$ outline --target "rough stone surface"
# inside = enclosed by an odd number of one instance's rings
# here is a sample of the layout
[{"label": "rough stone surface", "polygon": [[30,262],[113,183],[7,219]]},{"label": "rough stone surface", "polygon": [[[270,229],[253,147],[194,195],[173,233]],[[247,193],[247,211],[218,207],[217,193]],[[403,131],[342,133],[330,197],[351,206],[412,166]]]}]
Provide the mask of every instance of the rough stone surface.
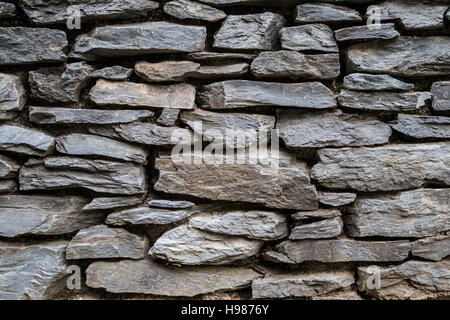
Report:
[{"label": "rough stone surface", "polygon": [[26,93],[22,83],[22,77],[19,75],[0,73],[0,111],[5,112],[18,111],[22,110],[25,104],[26,100]]},{"label": "rough stone surface", "polygon": [[139,204],[143,202],[144,198],[141,196],[123,196],[121,197],[102,197],[94,198],[91,202],[87,204],[83,207],[83,211],[98,210],[106,210],[110,209],[130,206]]},{"label": "rough stone surface", "polygon": [[345,216],[345,221],[348,234],[355,237],[379,236],[388,237],[424,237],[436,235],[440,232],[450,230],[450,204],[444,199],[448,199],[450,195],[450,189],[418,189],[420,190],[406,191],[396,195],[378,196],[362,196],[358,197],[352,207],[348,209],[349,214]]},{"label": "rough stone surface", "polygon": [[314,219],[329,219],[337,217],[341,217],[341,213],[339,210],[325,209],[317,209],[319,210],[309,211],[301,211],[291,215],[292,220],[295,221],[300,221]]},{"label": "rough stone surface", "polygon": [[162,296],[179,296],[192,297],[197,295],[219,291],[234,290],[249,287],[252,281],[262,276],[260,274],[248,268],[238,267],[224,267],[220,266],[198,267],[185,267],[181,268],[159,264],[148,259],[135,261],[129,260],[125,260],[117,262],[96,262],[90,265],[86,271],[87,279],[87,286],[95,288],[105,288],[107,292],[120,293],[137,293],[150,294]]},{"label": "rough stone surface", "polygon": [[332,29],[324,24],[309,24],[301,26],[289,27],[281,29],[280,34],[281,47],[284,49],[298,51],[318,51],[335,53],[339,51]]},{"label": "rough stone surface", "polygon": [[202,20],[210,22],[216,22],[225,19],[227,15],[223,11],[207,5],[188,0],[176,0],[168,2],[164,6],[164,12],[174,17],[182,20],[187,19],[191,19]]},{"label": "rough stone surface", "polygon": [[179,117],[180,111],[180,109],[178,109],[164,108],[161,113],[157,120],[158,123],[163,125],[166,126],[174,126]]},{"label": "rough stone surface", "polygon": [[444,234],[418,240],[412,243],[412,255],[418,257],[434,261],[438,261],[450,255],[450,233],[447,232],[446,236]]},{"label": "rough stone surface", "polygon": [[407,136],[418,139],[435,138],[446,139],[450,139],[450,117],[436,116],[416,116],[401,114],[399,114],[397,121],[390,125],[394,130],[399,132]]},{"label": "rough stone surface", "polygon": [[226,264],[256,255],[264,242],[257,240],[251,240],[240,237],[233,237],[202,231],[186,225],[172,229],[163,234],[154,244],[148,254],[153,257],[162,259],[172,263],[177,263],[185,265],[220,264]]},{"label": "rough stone surface", "polygon": [[5,156],[1,155],[0,156],[0,179],[5,179],[14,177],[17,175],[19,168],[20,170],[20,165],[11,159]]},{"label": "rough stone surface", "polygon": [[10,18],[15,16],[16,14],[16,9],[14,4],[12,3],[0,2],[0,18]]},{"label": "rough stone surface", "polygon": [[195,203],[188,201],[184,201],[164,200],[151,200],[148,205],[151,207],[161,208],[168,209],[185,209],[193,207]]},{"label": "rough stone surface", "polygon": [[198,70],[200,64],[190,61],[164,61],[162,62],[153,63],[145,62],[138,62],[135,66],[135,71],[137,75],[143,79],[148,82],[161,82],[182,81],[186,80],[189,76],[189,75]]},{"label": "rough stone surface", "polygon": [[450,81],[444,81],[440,82],[434,82],[431,88],[431,92],[433,96],[432,108],[436,111],[441,111],[445,112],[446,111],[450,111]]},{"label": "rough stone surface", "polygon": [[103,225],[100,225],[81,230],[73,237],[66,250],[66,256],[67,260],[86,259],[123,258],[140,259],[146,256],[149,245],[148,239],[133,234],[124,229],[116,228],[110,228]]},{"label": "rough stone surface", "polygon": [[93,71],[92,73],[92,77],[96,77],[114,81],[126,81],[131,75],[133,71],[133,69],[120,66],[114,66],[110,67],[107,67]]},{"label": "rough stone surface", "polygon": [[300,5],[296,7],[295,14],[295,21],[297,24],[314,23],[330,23],[353,22],[361,22],[362,19],[358,11],[346,7],[338,6],[332,4],[318,3],[317,4],[311,3],[306,3]]},{"label": "rough stone surface", "polygon": [[250,61],[254,59],[256,55],[249,53],[234,53],[212,52],[196,52],[194,53],[190,53],[186,55],[186,59],[197,61],[211,62],[226,61]]},{"label": "rough stone surface", "polygon": [[336,218],[327,219],[315,222],[304,224],[299,225],[294,227],[291,232],[289,239],[293,240],[316,239],[320,239],[333,238],[338,236],[342,233],[343,229],[343,220],[339,217],[334,217]]},{"label": "rough stone surface", "polygon": [[8,111],[0,111],[0,121],[9,120],[15,119],[19,114],[18,112]]},{"label": "rough stone surface", "polygon": [[331,206],[336,207],[338,207],[346,205],[353,203],[356,198],[357,195],[354,193],[338,193],[324,192],[319,194],[319,202],[322,204]]},{"label": "rough stone surface", "polygon": [[400,36],[400,34],[395,28],[395,24],[391,23],[385,24],[380,24],[380,28],[376,28],[374,29],[368,26],[359,26],[349,27],[337,30],[336,30],[334,34],[338,42],[347,41],[365,40],[374,39],[378,39],[387,40],[396,38]]},{"label": "rough stone surface", "polygon": [[408,91],[414,88],[413,84],[406,83],[396,79],[388,75],[384,74],[378,75],[358,73],[353,73],[344,77],[343,85],[347,89],[361,91],[391,91],[395,90],[402,91]]},{"label": "rough stone surface", "polygon": [[194,208],[179,209],[175,210],[156,208],[147,208],[143,207],[141,208],[136,208],[115,212],[108,215],[106,222],[107,224],[116,226],[133,225],[165,225],[177,222],[186,219],[198,211]]},{"label": "rough stone surface", "polygon": [[35,156],[45,156],[53,151],[55,142],[54,138],[42,132],[36,130],[9,125],[0,125],[0,150]]},{"label": "rough stone surface", "polygon": [[190,76],[191,78],[196,79],[205,79],[228,78],[234,78],[246,75],[248,71],[249,65],[246,63],[235,63],[233,64],[205,66],[201,66],[194,72]]},{"label": "rough stone surface", "polygon": [[450,143],[432,143],[426,144],[393,145],[373,148],[363,148],[323,149],[318,152],[320,162],[311,169],[311,178],[317,180],[320,185],[335,189],[349,189],[367,192],[379,191],[383,192],[416,188],[420,187],[427,182],[436,182],[442,185],[450,185],[450,168],[449,164],[450,150]]},{"label": "rough stone surface", "polygon": [[11,179],[9,180],[0,180],[0,193],[2,194],[7,193],[11,193],[17,191],[18,187],[16,181]]}]

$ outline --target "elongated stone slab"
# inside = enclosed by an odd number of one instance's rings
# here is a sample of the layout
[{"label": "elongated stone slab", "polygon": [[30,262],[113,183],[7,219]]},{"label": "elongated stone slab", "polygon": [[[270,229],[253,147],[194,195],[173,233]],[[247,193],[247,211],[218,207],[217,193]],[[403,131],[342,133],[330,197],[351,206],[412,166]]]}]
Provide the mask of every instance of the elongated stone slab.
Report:
[{"label": "elongated stone slab", "polygon": [[179,117],[180,111],[180,109],[178,109],[164,108],[161,113],[157,120],[158,123],[163,125],[164,126],[175,126],[176,123]]},{"label": "elongated stone slab", "polygon": [[344,77],[344,87],[347,89],[361,91],[378,91],[389,90],[408,91],[414,88],[413,84],[406,83],[396,79],[386,74],[375,75],[371,74],[356,73],[352,73]]},{"label": "elongated stone slab", "polygon": [[26,93],[22,83],[22,77],[18,75],[10,74],[0,73],[0,111],[4,112],[13,111],[18,111],[22,110],[25,104],[26,100]]},{"label": "elongated stone slab", "polygon": [[450,205],[447,200],[450,195],[450,189],[420,189],[418,190],[401,192],[400,194],[383,196],[364,196],[358,197],[352,207],[348,209],[349,214],[345,216],[345,221],[348,234],[355,237],[379,236],[390,237],[423,237],[436,235],[440,232],[450,230]]},{"label": "elongated stone slab", "polygon": [[18,187],[16,181],[11,179],[7,180],[0,180],[0,193],[2,194],[7,193],[11,193],[17,191]]},{"label": "elongated stone slab", "polygon": [[123,258],[140,259],[145,257],[149,246],[149,242],[147,238],[138,236],[131,233],[124,229],[116,228],[110,228],[104,225],[98,225],[89,228],[80,230],[72,239],[66,250],[66,256],[67,260],[86,259]]},{"label": "elongated stone slab", "polygon": [[159,258],[173,263],[177,263],[185,265],[209,265],[226,264],[251,257],[257,254],[262,246],[264,242],[256,240],[251,240],[241,237],[233,237],[202,231],[186,225],[182,225],[166,232],[157,240],[149,251],[149,255],[155,258]]},{"label": "elongated stone slab", "polygon": [[29,195],[2,195],[0,199],[0,236],[9,238],[26,235],[58,235],[70,233],[99,223],[102,219],[103,215],[92,213],[82,213],[83,206],[87,204],[89,200],[83,197],[67,196],[51,196]]},{"label": "elongated stone slab", "polygon": [[400,76],[411,77],[450,75],[450,70],[450,39],[447,37],[409,37],[403,36],[388,42],[384,41],[372,41],[354,45],[349,47],[346,52],[348,68],[354,72],[383,73]]},{"label": "elongated stone slab", "polygon": [[223,11],[207,5],[188,0],[176,0],[168,2],[164,5],[164,12],[176,18],[184,20],[185,19],[193,19],[206,21],[211,22],[216,22],[225,19],[227,15]]},{"label": "elongated stone slab", "polygon": [[450,111],[450,81],[444,81],[440,82],[434,82],[431,88],[431,92],[433,95],[432,108],[434,111],[443,112]]},{"label": "elongated stone slab", "polygon": [[324,193],[319,193],[319,201],[321,204],[328,205],[334,207],[338,207],[346,205],[353,203],[356,198],[357,195],[354,193],[340,193],[322,192]]},{"label": "elongated stone slab", "polygon": [[412,243],[412,255],[418,257],[434,261],[438,261],[450,255],[450,234],[448,231],[446,235],[444,234],[418,240]]},{"label": "elongated stone slab", "polygon": [[40,131],[9,125],[0,125],[0,150],[35,156],[45,156],[49,154],[53,151],[55,142],[54,138]]},{"label": "elongated stone slab", "polygon": [[332,4],[320,3],[304,3],[306,4],[301,4],[296,7],[295,13],[294,17],[297,24],[315,23],[330,23],[353,22],[361,22],[362,18],[358,11],[346,7],[338,6]]},{"label": "elongated stone slab", "polygon": [[18,112],[10,111],[0,111],[0,120],[11,120],[17,118],[19,114]]},{"label": "elongated stone slab", "polygon": [[107,224],[115,226],[136,225],[165,225],[177,222],[185,219],[196,213],[197,209],[193,208],[179,209],[174,210],[159,208],[149,208],[142,207],[124,210],[112,213],[107,217],[106,222]]},{"label": "elongated stone slab", "polygon": [[340,63],[338,54],[304,54],[294,51],[282,50],[280,51],[269,51],[260,53],[258,57],[251,63],[251,73],[257,78],[280,78],[303,79],[321,79],[326,80],[338,77],[340,73]]},{"label": "elongated stone slab", "polygon": [[56,108],[58,107],[29,107],[29,116],[31,121],[38,124],[108,124],[129,123],[144,118],[154,116],[153,112],[146,110],[112,110],[90,109]]},{"label": "elongated stone slab", "polygon": [[388,125],[382,122],[370,117],[369,118],[350,114],[345,114],[339,110],[328,112],[300,112],[296,110],[279,110],[277,114],[277,128],[279,131],[279,135],[288,147],[297,148],[303,148],[307,147],[311,148],[353,146],[358,146],[384,144],[388,142],[392,132]]},{"label": "elongated stone slab", "polygon": [[151,207],[161,208],[166,209],[186,209],[195,206],[195,203],[188,201],[165,200],[160,200],[156,199],[151,201],[147,204]]},{"label": "elongated stone slab", "polygon": [[200,64],[190,61],[164,61],[162,62],[153,63],[145,62],[140,62],[136,63],[135,68],[136,74],[144,80],[148,82],[158,82],[183,81],[187,79],[193,72],[197,71],[200,66]]},{"label": "elongated stone slab", "polygon": [[233,63],[235,64],[219,65],[213,65],[201,66],[194,72],[190,76],[191,78],[196,79],[205,79],[228,78],[235,78],[246,75],[250,66],[246,63]]},{"label": "elongated stone slab", "polygon": [[336,107],[336,103],[334,97],[333,92],[319,82],[296,83],[292,84],[263,82],[243,80],[231,80],[227,81],[217,82],[203,87],[198,94],[198,99],[203,109],[227,109],[251,107],[275,106],[319,109]]},{"label": "elongated stone slab", "polygon": [[450,117],[436,116],[415,116],[411,115],[399,114],[397,121],[390,125],[394,130],[399,132],[407,136],[418,139],[435,138],[446,139],[450,138]]},{"label": "elongated stone slab", "polygon": [[184,109],[193,109],[195,104],[195,87],[189,84],[161,85],[152,85],[129,82],[112,82],[104,80],[98,80],[96,84],[90,91],[90,99],[97,104],[102,106],[112,104],[139,107],[171,108]]},{"label": "elongated stone slab", "polygon": [[28,64],[35,63],[40,63],[61,62],[67,59],[64,49],[68,46],[68,43],[65,32],[59,30],[43,28],[11,27],[0,27],[0,66]]},{"label": "elongated stone slab", "polygon": [[114,81],[126,81],[130,77],[133,72],[133,69],[120,66],[114,66],[110,67],[107,67],[93,71],[92,73],[92,77],[96,77]]},{"label": "elongated stone slab", "polygon": [[379,191],[383,192],[418,188],[427,182],[436,182],[442,185],[450,185],[450,143],[432,143],[424,144],[395,145],[371,148],[363,148],[323,149],[318,152],[320,162],[311,169],[311,178],[317,180],[319,184],[334,189],[350,189],[367,192]]},{"label": "elongated stone slab", "polygon": [[244,6],[251,5],[267,5],[269,6],[274,5],[287,4],[291,4],[296,2],[296,0],[197,0],[200,2],[212,5],[221,7],[226,6],[240,5]]},{"label": "elongated stone slab", "polygon": [[145,197],[142,196],[124,196],[120,197],[102,197],[94,198],[91,202],[87,204],[83,207],[83,211],[98,210],[106,210],[116,208],[131,206],[142,203]]},{"label": "elongated stone slab", "polygon": [[368,289],[367,283],[373,284],[373,267],[357,267],[358,277],[357,283],[359,290],[372,297],[385,300],[422,300],[434,298],[447,298],[450,294],[450,285],[448,280],[450,276],[450,261],[445,260],[440,262],[425,262],[412,260],[396,266],[379,266],[379,276],[381,280],[379,289],[375,285],[372,289]]},{"label": "elongated stone slab", "polygon": [[400,36],[400,34],[395,28],[395,23],[387,23],[385,24],[380,24],[378,28],[372,28],[368,26],[357,26],[349,27],[337,30],[334,33],[335,37],[338,42],[346,41],[369,40],[380,39],[384,40],[388,40],[396,38]]},{"label": "elongated stone slab", "polygon": [[320,239],[333,238],[339,236],[343,231],[343,220],[339,217],[335,217],[333,218],[305,224],[298,225],[293,228],[289,237],[289,239],[293,240],[316,239]]},{"label": "elongated stone slab", "polygon": [[316,220],[319,219],[331,219],[337,217],[341,217],[341,213],[339,210],[333,209],[317,209],[319,210],[309,211],[301,211],[291,215],[292,220],[295,221],[311,220],[312,219]]},{"label": "elongated stone slab", "polygon": [[204,51],[206,52],[200,52],[190,53],[186,55],[186,58],[190,60],[197,61],[215,62],[220,61],[250,61],[254,59],[255,55],[250,53],[246,53],[214,52]]},{"label": "elongated stone slab", "polygon": [[251,285],[252,281],[262,276],[250,268],[213,266],[203,267],[186,267],[180,268],[168,265],[163,265],[156,263],[149,259],[136,261],[130,260],[125,260],[117,262],[96,262],[90,265],[86,272],[88,286],[94,288],[103,288],[112,293],[135,293],[150,294],[162,296],[178,296],[191,297],[212,292],[230,290],[235,290],[247,287]]},{"label": "elongated stone slab", "polygon": [[17,244],[7,243],[0,243],[0,300],[39,300],[55,298],[64,287],[65,283],[66,270],[68,266],[65,257],[66,241],[55,241],[53,242],[46,242],[35,245],[25,246]]},{"label": "elongated stone slab", "polygon": [[11,159],[5,156],[1,155],[0,156],[0,179],[4,179],[11,178],[16,176],[20,168],[20,167],[21,166]]},{"label": "elongated stone slab", "polygon": [[410,242],[401,240],[397,241],[361,241],[342,239],[344,240],[323,240],[285,241],[274,247],[264,252],[264,258],[270,261],[293,264],[300,263],[307,261],[313,261],[330,263],[358,261],[365,262],[375,262],[398,261],[404,260],[408,257],[411,247]]},{"label": "elongated stone slab", "polygon": [[97,59],[103,57],[114,57],[140,55],[155,53],[182,52],[194,52],[201,51],[205,48],[206,32],[206,28],[198,26],[188,26],[166,22],[158,21],[156,22],[146,22],[130,24],[97,27],[89,33],[81,35],[77,37],[72,51],[69,56],[74,57],[88,59]]},{"label": "elongated stone slab", "polygon": [[0,2],[0,18],[10,18],[15,16],[16,14],[16,9],[14,4],[12,3]]},{"label": "elongated stone slab", "polygon": [[332,29],[324,24],[307,24],[307,25],[291,27],[287,27],[280,30],[280,35],[281,47],[286,50],[303,51],[318,51],[334,53],[338,53],[339,51]]},{"label": "elongated stone slab", "polygon": [[120,160],[136,162],[143,164],[147,162],[148,151],[141,147],[132,145],[119,141],[99,136],[86,134],[80,134],[72,133],[72,134],[61,136],[56,139],[56,150],[63,154],[80,156],[80,155],[106,157]]},{"label": "elongated stone slab", "polygon": [[[230,164],[226,162],[226,156],[214,156],[198,152],[178,154],[170,156],[161,155],[155,159],[155,168],[160,171],[159,178],[153,189],[166,193],[185,194],[213,200],[238,201],[260,203],[270,208],[279,208],[305,210],[313,210],[318,208],[316,189],[310,182],[306,163],[294,159],[292,155],[282,152],[276,157],[274,153],[258,150],[265,155],[266,164],[254,163],[249,163],[249,159],[257,159],[259,155],[252,151],[245,155],[245,162],[238,163],[234,161]],[[275,162],[280,161],[278,166]],[[241,179],[235,177],[246,177]]]}]

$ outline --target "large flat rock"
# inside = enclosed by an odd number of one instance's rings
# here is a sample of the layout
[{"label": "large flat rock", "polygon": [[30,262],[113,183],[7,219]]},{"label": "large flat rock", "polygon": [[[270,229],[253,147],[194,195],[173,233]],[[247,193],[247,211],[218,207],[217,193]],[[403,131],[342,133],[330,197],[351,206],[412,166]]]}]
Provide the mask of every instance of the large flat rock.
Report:
[{"label": "large flat rock", "polygon": [[54,151],[55,139],[47,134],[37,130],[19,127],[20,126],[6,125],[0,125],[0,150],[33,156],[45,156]]},{"label": "large flat rock", "polygon": [[0,73],[0,111],[3,112],[18,111],[22,110],[25,104],[26,100],[26,93],[22,83],[22,76],[13,74]]},{"label": "large flat rock", "polygon": [[338,207],[347,205],[353,203],[356,198],[356,193],[342,193],[326,192],[323,192],[319,193],[319,202],[322,204],[334,207]]},{"label": "large flat rock", "polygon": [[0,3],[0,18],[11,18],[15,16],[16,14],[16,8],[14,4],[13,3],[1,2]]},{"label": "large flat rock", "polygon": [[414,88],[413,84],[406,83],[396,79],[386,74],[379,74],[379,75],[359,73],[353,73],[344,77],[343,83],[345,88],[350,90],[365,91],[396,91],[394,90],[403,91],[408,91]]},{"label": "large flat rock", "polygon": [[324,3],[304,3],[306,4],[301,4],[296,7],[295,13],[294,17],[297,24],[320,23],[332,23],[361,22],[362,18],[359,13],[359,12],[353,9],[332,4]]},{"label": "large flat rock", "polygon": [[396,38],[400,36],[400,33],[395,29],[395,25],[392,23],[387,23],[381,24],[379,28],[372,28],[369,26],[356,26],[344,28],[335,31],[334,34],[338,42],[348,41],[371,40],[378,39],[387,40]]},{"label": "large flat rock", "polygon": [[307,25],[291,27],[287,27],[280,30],[280,35],[281,47],[286,50],[303,51],[316,51],[323,52],[338,53],[339,51],[333,31],[331,28],[324,24],[307,24]]},{"label": "large flat rock", "polygon": [[412,243],[412,255],[418,257],[423,258],[429,260],[438,261],[450,255],[450,234],[448,231],[447,234],[442,234],[435,236],[417,240]]},{"label": "large flat rock", "polygon": [[438,116],[418,116],[402,114],[399,114],[397,119],[391,126],[394,130],[412,138],[419,139],[435,138],[438,139],[450,139],[450,117]]}]

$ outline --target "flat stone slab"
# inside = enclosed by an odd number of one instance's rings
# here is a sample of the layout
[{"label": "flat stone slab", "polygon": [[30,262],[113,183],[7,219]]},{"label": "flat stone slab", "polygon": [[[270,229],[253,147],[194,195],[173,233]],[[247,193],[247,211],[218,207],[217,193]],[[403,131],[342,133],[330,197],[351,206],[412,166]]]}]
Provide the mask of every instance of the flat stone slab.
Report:
[{"label": "flat stone slab", "polygon": [[343,230],[343,220],[339,217],[334,217],[334,218],[322,220],[315,222],[303,224],[298,225],[293,228],[290,234],[289,239],[294,240],[315,239],[319,239],[334,238],[342,234]]},{"label": "flat stone slab", "polygon": [[322,192],[324,193],[319,193],[319,202],[322,204],[334,207],[338,207],[347,205],[353,203],[356,198],[356,193],[342,193]]},{"label": "flat stone slab", "polygon": [[0,180],[0,194],[9,193],[11,193],[17,191],[18,187],[18,186],[15,180],[10,179],[8,180]]},{"label": "flat stone slab", "polygon": [[412,243],[412,255],[418,257],[434,261],[438,261],[450,255],[450,234],[448,231],[447,234],[443,234],[431,237],[418,240]]},{"label": "flat stone slab", "polygon": [[414,85],[400,81],[386,74],[375,75],[371,74],[356,73],[352,73],[344,77],[343,84],[345,88],[350,90],[365,91],[409,91],[414,89]]},{"label": "flat stone slab", "polygon": [[319,210],[309,211],[302,211],[295,213],[291,215],[291,219],[294,221],[299,221],[315,219],[315,220],[320,219],[331,219],[337,217],[341,217],[341,213],[339,210],[333,209],[317,209]]},{"label": "flat stone slab", "polygon": [[189,61],[165,61],[153,63],[146,62],[142,61],[135,64],[135,73],[140,77],[147,82],[174,82],[172,81],[180,82],[184,81],[189,78],[189,76],[200,68],[200,64],[195,62]]},{"label": "flat stone slab", "polygon": [[252,61],[256,56],[255,54],[247,53],[240,53],[214,52],[207,51],[203,52],[188,53],[186,56],[187,59],[195,61],[213,62],[232,61]]},{"label": "flat stone slab", "polygon": [[115,81],[126,81],[130,77],[133,72],[133,69],[120,66],[110,66],[112,67],[107,67],[93,71],[92,73],[92,77],[96,77],[108,80]]},{"label": "flat stone slab", "polygon": [[25,105],[26,99],[26,92],[23,86],[22,81],[22,77],[19,75],[0,73],[0,111],[5,112],[18,111],[22,110]]},{"label": "flat stone slab", "polygon": [[3,179],[12,178],[16,176],[20,168],[20,167],[21,166],[11,159],[5,156],[1,155],[0,156],[0,179]]},{"label": "flat stone slab", "polygon": [[45,156],[54,151],[55,139],[52,137],[44,133],[37,130],[19,127],[20,126],[6,125],[0,125],[0,150],[33,156]]},{"label": "flat stone slab", "polygon": [[432,85],[431,90],[432,96],[433,94],[432,108],[434,111],[443,112],[450,111],[450,81],[442,81],[440,82],[436,82]]},{"label": "flat stone slab", "polygon": [[143,196],[124,196],[120,197],[101,197],[95,198],[90,202],[83,207],[83,211],[98,210],[105,210],[124,207],[131,206],[139,204],[143,202],[144,198]]},{"label": "flat stone slab", "polygon": [[397,121],[390,125],[394,130],[412,138],[419,139],[435,138],[438,139],[446,139],[450,138],[450,117],[438,116],[416,116],[403,114],[399,114]]},{"label": "flat stone slab", "polygon": [[163,9],[165,13],[174,17],[182,20],[186,19],[203,20],[201,21],[216,22],[225,19],[227,15],[223,11],[210,6],[193,1],[187,0],[174,0],[166,3]]},{"label": "flat stone slab", "polygon": [[175,209],[153,208],[140,207],[120,211],[109,214],[106,219],[106,223],[114,226],[137,225],[165,225],[181,221],[191,216],[197,212],[198,208]]},{"label": "flat stone slab", "polygon": [[380,24],[380,28],[371,28],[368,26],[356,26],[339,29],[334,32],[335,37],[338,42],[347,41],[370,40],[379,39],[384,40],[388,40],[396,38],[400,36],[400,34],[395,28],[395,23],[387,23],[385,24]]},{"label": "flat stone slab", "polygon": [[12,3],[0,2],[0,18],[10,18],[16,16],[16,9],[14,4]]},{"label": "flat stone slab", "polygon": [[304,3],[306,4],[301,4],[296,7],[294,16],[295,18],[295,23],[299,24],[318,23],[330,23],[353,22],[361,22],[362,18],[359,13],[359,12],[353,9],[336,5],[323,3]]},{"label": "flat stone slab", "polygon": [[281,47],[286,50],[303,51],[317,51],[334,53],[338,53],[339,51],[333,31],[331,28],[324,24],[306,24],[308,25],[282,28],[280,31],[280,35]]},{"label": "flat stone slab", "polygon": [[166,209],[186,209],[195,206],[195,203],[188,201],[165,200],[160,200],[156,199],[151,201],[147,204],[151,207],[161,208]]}]

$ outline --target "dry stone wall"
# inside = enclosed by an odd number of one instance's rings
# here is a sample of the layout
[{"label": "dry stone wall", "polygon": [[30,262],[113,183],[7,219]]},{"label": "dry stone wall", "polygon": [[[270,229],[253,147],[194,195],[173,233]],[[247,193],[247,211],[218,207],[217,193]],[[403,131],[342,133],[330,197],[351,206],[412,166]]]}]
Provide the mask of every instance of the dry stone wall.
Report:
[{"label": "dry stone wall", "polygon": [[[334,299],[444,299],[450,297],[450,2],[443,0],[322,0],[174,0],[166,1],[132,0],[68,1],[0,0],[0,299],[138,299],[169,298],[228,299],[263,298]],[[79,266],[83,276],[80,290],[67,288],[67,271]],[[242,145],[227,135],[232,129],[243,134]],[[230,159],[222,148],[245,156]]]}]

